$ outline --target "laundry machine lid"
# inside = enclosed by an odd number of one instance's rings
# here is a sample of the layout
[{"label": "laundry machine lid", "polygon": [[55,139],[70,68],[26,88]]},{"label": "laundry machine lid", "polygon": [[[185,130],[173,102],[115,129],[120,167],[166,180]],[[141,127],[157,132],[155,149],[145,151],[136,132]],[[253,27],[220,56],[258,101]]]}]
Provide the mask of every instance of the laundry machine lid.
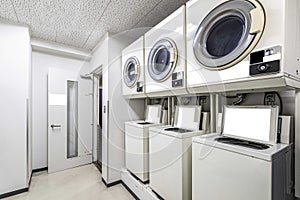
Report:
[{"label": "laundry machine lid", "polygon": [[160,105],[149,105],[147,106],[146,115],[146,120],[144,121],[148,122],[155,123],[160,123],[161,121],[162,106]]},{"label": "laundry machine lid", "polygon": [[222,135],[235,138],[240,139],[250,140],[256,142],[260,142],[268,144],[275,144],[277,141],[278,112],[278,106],[225,106],[224,109],[223,119],[222,126]]},{"label": "laundry machine lid", "polygon": [[148,72],[150,76],[153,80],[159,81],[163,81],[169,77],[176,66],[178,54],[177,52],[178,52],[176,45],[172,40],[168,38],[164,38],[155,43],[150,52],[148,58]]},{"label": "laundry machine lid", "polygon": [[200,24],[194,38],[193,45],[194,55],[197,61],[203,65],[206,68],[210,70],[222,70],[233,66],[245,58],[252,51],[259,41],[263,32],[265,25],[265,13],[263,7],[255,0],[230,0],[214,8],[204,19]]},{"label": "laundry machine lid", "polygon": [[191,130],[199,130],[200,123],[201,119],[201,111],[202,107],[200,106],[176,106],[175,114],[173,119],[174,121],[174,127],[176,127]]},{"label": "laundry machine lid", "polygon": [[135,57],[132,57],[128,58],[124,65],[123,76],[124,83],[129,87],[131,88],[135,86],[138,81],[138,80],[140,76],[140,64],[137,58]]}]

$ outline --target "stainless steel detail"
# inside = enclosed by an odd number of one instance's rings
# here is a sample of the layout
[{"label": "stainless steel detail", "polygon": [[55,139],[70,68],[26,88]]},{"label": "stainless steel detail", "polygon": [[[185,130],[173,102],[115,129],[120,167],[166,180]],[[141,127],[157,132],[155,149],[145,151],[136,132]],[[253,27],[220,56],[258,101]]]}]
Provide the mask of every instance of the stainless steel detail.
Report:
[{"label": "stainless steel detail", "polygon": [[[212,70],[217,70],[222,69],[222,67],[234,61],[242,55],[249,47],[255,38],[256,34],[251,34],[250,32],[252,20],[251,17],[251,10],[256,8],[251,2],[242,0],[231,0],[233,1],[228,1],[220,5],[210,12],[201,23],[195,35],[193,43],[193,48],[195,57],[198,62],[202,64],[206,68]],[[219,28],[226,28],[229,27],[228,31],[227,40],[219,37],[224,43],[224,48],[223,52],[217,52],[220,50],[211,51],[210,48],[217,49],[221,47],[217,46],[212,46],[215,44],[210,44],[208,40],[215,34],[224,34],[224,31],[215,31]],[[237,32],[233,32],[230,29],[233,27],[226,26],[225,27],[226,23],[235,23],[238,30]],[[231,33],[236,33],[236,38],[232,37]],[[234,44],[234,46],[229,46]]]},{"label": "stainless steel detail", "polygon": [[131,88],[135,86],[136,85],[140,75],[140,64],[137,58],[135,57],[130,57],[126,62],[124,67],[123,74],[123,79],[126,85]]},{"label": "stainless steel detail", "polygon": [[57,125],[53,124],[49,126],[53,129],[54,128],[61,128],[61,125]]},{"label": "stainless steel detail", "polygon": [[149,54],[148,61],[148,72],[151,78],[156,81],[163,81],[169,77],[172,73],[176,66],[177,61],[178,57],[178,53],[176,45],[172,40],[168,38],[164,38],[155,43],[151,50]]}]

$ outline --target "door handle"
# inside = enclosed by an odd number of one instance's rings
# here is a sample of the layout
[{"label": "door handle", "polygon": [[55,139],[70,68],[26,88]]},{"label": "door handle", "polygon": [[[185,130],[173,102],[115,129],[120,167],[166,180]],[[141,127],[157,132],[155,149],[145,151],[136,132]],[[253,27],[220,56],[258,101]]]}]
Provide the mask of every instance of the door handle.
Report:
[{"label": "door handle", "polygon": [[61,128],[61,125],[55,125],[53,124],[49,127],[54,128]]}]

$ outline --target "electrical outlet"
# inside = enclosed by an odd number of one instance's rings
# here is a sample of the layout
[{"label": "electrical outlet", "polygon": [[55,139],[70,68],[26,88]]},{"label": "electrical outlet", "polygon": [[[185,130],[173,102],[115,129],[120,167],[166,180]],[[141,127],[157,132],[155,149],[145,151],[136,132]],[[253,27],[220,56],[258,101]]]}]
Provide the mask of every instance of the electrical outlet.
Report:
[{"label": "electrical outlet", "polygon": [[266,102],[270,103],[274,103],[275,101],[275,94],[274,93],[271,93],[267,94],[265,99],[266,101]]},{"label": "electrical outlet", "polygon": [[200,101],[201,104],[205,104],[207,101],[207,97],[205,96],[201,96],[199,97]]}]

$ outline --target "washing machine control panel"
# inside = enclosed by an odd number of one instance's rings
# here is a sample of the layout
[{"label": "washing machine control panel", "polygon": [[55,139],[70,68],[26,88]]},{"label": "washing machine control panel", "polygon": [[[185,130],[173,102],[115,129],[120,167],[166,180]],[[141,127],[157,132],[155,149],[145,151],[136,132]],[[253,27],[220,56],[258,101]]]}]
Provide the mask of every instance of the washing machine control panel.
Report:
[{"label": "washing machine control panel", "polygon": [[251,76],[267,74],[280,72],[281,51],[281,46],[277,46],[263,50],[251,53],[250,56],[250,74]]},{"label": "washing machine control panel", "polygon": [[143,82],[141,81],[139,82],[137,82],[137,92],[143,92]]},{"label": "washing machine control panel", "polygon": [[172,74],[172,87],[181,87],[185,86],[183,84],[184,76],[184,72],[182,71],[180,72],[176,72]]}]

